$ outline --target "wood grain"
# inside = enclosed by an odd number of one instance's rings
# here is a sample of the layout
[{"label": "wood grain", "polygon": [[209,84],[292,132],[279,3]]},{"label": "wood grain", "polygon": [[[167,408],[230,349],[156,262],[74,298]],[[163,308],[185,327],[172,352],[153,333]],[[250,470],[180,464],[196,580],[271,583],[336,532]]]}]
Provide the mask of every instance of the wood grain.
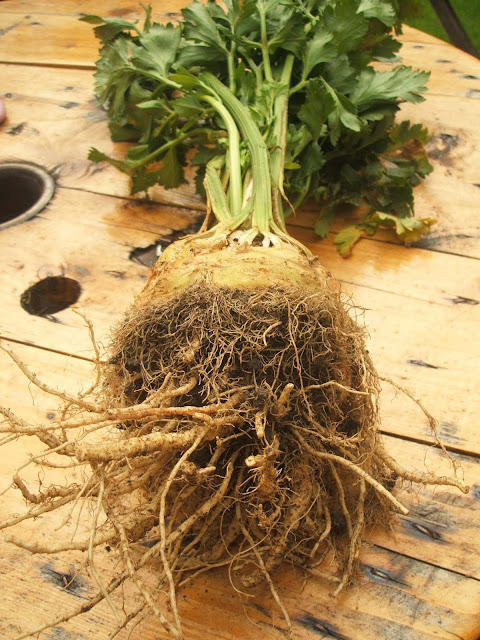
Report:
[{"label": "wood grain", "polygon": [[[58,3],[62,8],[58,9],[56,4],[37,0],[33,2],[18,2],[14,0],[0,6],[2,22],[0,29],[0,61],[17,64],[22,63],[52,66],[91,67],[98,55],[98,42],[95,38],[92,26],[79,20],[83,14],[100,14],[106,17],[120,17],[133,22],[138,20],[142,21],[145,15],[138,2],[118,2],[114,7],[91,1],[77,2],[71,1]],[[180,0],[169,0],[167,7],[162,10],[157,10],[152,14],[154,19],[161,22],[168,22],[179,17],[178,11],[186,4]]]},{"label": "wood grain", "polygon": [[[3,65],[0,69],[4,78],[4,97],[9,115],[1,130],[0,159],[25,159],[55,170],[59,183],[66,186],[129,198],[130,190],[127,178],[111,167],[94,165],[87,160],[88,150],[92,144],[113,157],[121,157],[127,146],[110,142],[103,111],[96,106],[93,94],[93,80],[90,71],[72,70],[33,69],[27,66]],[[466,54],[454,51],[453,61],[441,62],[440,53],[429,61],[432,74],[428,99],[420,105],[403,104],[400,117],[426,125],[433,137],[429,145],[431,160],[436,170],[415,190],[415,207],[418,217],[434,217],[437,221],[430,235],[418,244],[424,248],[477,258],[480,256],[480,225],[477,212],[480,178],[480,150],[477,139],[478,88],[480,84],[477,61]],[[156,201],[202,210],[203,204],[190,184],[168,192],[158,186],[149,195]],[[317,214],[314,205],[307,205],[302,220],[304,225],[312,226]],[[405,55],[405,63],[416,65],[419,61],[417,51],[412,48]],[[393,241],[393,235],[383,232],[374,236],[378,240]]]},{"label": "wood grain", "polygon": [[[469,496],[462,496],[456,489],[444,488],[433,490],[406,487],[397,495],[410,510],[410,514],[396,520],[394,535],[387,535],[379,529],[372,533],[362,555],[362,572],[359,583],[334,600],[331,595],[331,587],[323,581],[311,577],[304,584],[302,576],[286,567],[277,575],[280,592],[295,622],[296,639],[311,639],[321,630],[352,640],[386,639],[449,638],[452,633],[473,639],[472,630],[479,628],[476,614],[480,606],[480,518],[480,466],[477,460],[463,457],[461,473],[474,490]],[[79,553],[33,556],[4,544],[0,564],[0,585],[4,610],[0,630],[6,638],[12,638],[14,628],[30,629],[58,613],[74,607],[95,590],[94,580],[83,569],[84,556]],[[180,590],[180,599],[187,637],[193,640],[204,636],[230,640],[234,638],[280,639],[285,625],[265,587],[260,587],[244,597],[233,589],[225,572],[218,571]],[[42,370],[52,385],[64,387],[70,392],[86,386],[91,378],[91,365],[84,361],[17,344],[20,357]],[[56,403],[24,379],[13,363],[2,357],[2,367],[10,409],[26,418],[44,422],[52,419]],[[404,465],[419,471],[435,469],[437,473],[451,473],[451,465],[438,450],[395,438],[386,438],[387,449]],[[90,614],[59,628],[69,633],[104,639],[114,623],[109,607],[101,606],[94,616]],[[16,526],[16,534],[27,540],[54,541],[60,535],[54,529],[62,517],[62,512]],[[0,490],[8,484],[11,472],[25,460],[27,451],[35,454],[41,448],[30,441],[8,445],[0,474]],[[2,514],[22,511],[23,502],[18,492],[12,490],[2,497]],[[167,638],[151,619],[132,638]],[[99,555],[98,566],[107,577],[116,569],[107,552]],[[61,578],[66,575],[77,575],[72,587],[67,590]],[[81,539],[88,533],[87,520],[82,520],[78,533]],[[20,613],[14,604],[20,597],[27,605]],[[126,590],[127,606],[135,601],[134,593]],[[62,537],[73,530],[74,522],[63,527]],[[58,483],[64,483],[66,472],[58,472]]]},{"label": "wood grain", "polygon": [[[468,496],[449,488],[398,487],[398,496],[411,511],[395,521],[393,536],[379,528],[369,533],[369,543],[362,551],[360,581],[334,600],[329,583],[282,568],[276,577],[298,639],[391,640],[477,639],[480,635],[480,446],[477,431],[479,400],[480,229],[478,219],[480,148],[478,141],[478,99],[480,92],[480,62],[423,33],[406,28],[403,36],[402,63],[432,70],[427,101],[419,105],[402,105],[401,116],[426,124],[434,136],[430,146],[435,171],[415,192],[417,215],[438,218],[434,231],[417,246],[406,250],[386,232],[361,240],[350,259],[341,259],[330,239],[319,242],[310,231],[317,212],[311,204],[289,220],[291,232],[317,255],[364,311],[370,352],[381,374],[392,378],[417,395],[439,420],[439,433],[472,490]],[[151,203],[131,197],[127,178],[108,166],[91,164],[86,158],[90,145],[120,157],[126,147],[110,142],[104,112],[94,103],[92,71],[99,47],[89,26],[77,21],[81,12],[140,19],[139,3],[128,0],[12,0],[0,3],[0,96],[7,104],[8,118],[0,127],[0,160],[21,159],[43,165],[56,176],[56,198],[35,220],[1,232],[0,333],[25,361],[51,385],[72,392],[88,386],[92,379],[92,348],[84,321],[70,309],[59,313],[57,323],[27,314],[18,303],[21,292],[42,277],[63,274],[78,280],[84,290],[77,306],[93,322],[98,340],[107,346],[109,333],[147,277],[148,267],[130,259],[133,249],[150,247],[197,222],[205,209],[189,184],[178,190],[154,189]],[[35,556],[7,544],[0,538],[0,637],[8,639],[84,602],[96,589],[94,578],[85,571],[82,553]],[[246,596],[233,589],[226,572],[218,571],[182,588],[180,599],[187,639],[278,640],[285,637],[285,623],[265,586]],[[385,384],[380,405],[387,449],[404,467],[452,474],[452,465],[433,443],[425,417],[413,402]],[[0,352],[0,401],[29,421],[49,423],[58,411],[58,402],[29,383],[4,353]],[[106,639],[115,624],[111,610],[105,605],[43,636],[60,640]],[[17,525],[17,535],[47,542],[73,532],[73,521],[57,532],[63,513]],[[11,473],[42,446],[24,438],[2,449],[0,492],[10,483]],[[156,640],[167,637],[154,619],[147,619],[132,635],[130,640]],[[25,508],[18,490],[0,495],[0,519]],[[161,20],[174,19],[186,0],[157,1],[154,16]],[[119,570],[112,555],[104,552],[98,562],[106,577]],[[128,607],[137,600],[133,589],[123,592]],[[79,536],[88,534],[87,519],[80,521]],[[67,472],[61,470],[55,478],[63,484]],[[30,470],[26,477],[37,480],[37,469]],[[346,213],[336,227],[353,219]]]},{"label": "wood grain", "polygon": [[[356,304],[367,310],[364,320],[370,334],[369,349],[381,373],[411,388],[435,413],[441,424],[440,430],[448,443],[456,449],[480,453],[475,427],[480,404],[475,388],[478,383],[478,371],[473,365],[480,356],[479,340],[464,341],[465,334],[475,335],[480,316],[480,263],[465,258],[387,244],[370,242],[361,243],[350,260],[342,261],[330,243],[312,241],[310,232],[294,229],[295,235],[320,257],[323,264],[342,280],[345,293],[352,296]],[[1,332],[6,337],[79,356],[88,356],[92,348],[84,320],[69,310],[57,313],[58,322],[26,314],[19,302],[22,292],[44,276],[63,274],[78,281],[84,290],[77,306],[94,324],[97,340],[107,346],[111,325],[117,323],[147,277],[148,268],[131,260],[130,256],[135,247],[147,247],[196,221],[192,211],[61,188],[50,206],[27,224],[2,231],[4,269],[0,276],[0,297],[4,311]],[[422,416],[408,399],[397,399],[386,389],[383,423],[387,432],[402,433],[422,441],[430,441],[432,437]],[[458,283],[458,273],[466,274]]]}]

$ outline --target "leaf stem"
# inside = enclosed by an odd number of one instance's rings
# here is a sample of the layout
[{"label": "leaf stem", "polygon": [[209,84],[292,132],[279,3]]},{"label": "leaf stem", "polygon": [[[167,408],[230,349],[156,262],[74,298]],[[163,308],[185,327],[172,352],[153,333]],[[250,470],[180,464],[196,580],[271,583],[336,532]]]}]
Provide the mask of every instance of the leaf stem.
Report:
[{"label": "leaf stem", "polygon": [[235,70],[235,47],[233,42],[228,53],[227,60],[228,65],[229,85],[231,92],[235,93],[236,89]]},{"label": "leaf stem", "polygon": [[286,138],[288,107],[289,90],[294,61],[294,54],[288,54],[285,61],[280,80],[281,88],[274,101],[274,123],[272,135],[272,140],[273,150],[270,156],[270,167],[272,178],[272,183],[273,197],[275,201],[275,210],[277,214],[277,222],[283,225],[283,198],[285,197],[283,185],[284,177],[284,165],[286,145]]},{"label": "leaf stem", "polygon": [[202,95],[200,99],[209,103],[221,116],[225,124],[228,134],[228,152],[230,179],[229,182],[229,195],[231,211],[234,217],[240,212],[242,205],[242,181],[240,157],[240,139],[238,130],[235,121],[226,107],[217,99],[209,95]]},{"label": "leaf stem", "polygon": [[136,67],[132,67],[128,65],[123,65],[123,67],[118,69],[129,72],[133,75],[137,73],[144,76],[149,78],[159,83],[170,87],[178,90],[183,89],[181,85],[173,81],[169,78],[141,68]]},{"label": "leaf stem", "polygon": [[262,86],[263,81],[263,77],[262,72],[260,66],[255,63],[252,58],[248,55],[247,51],[242,48],[238,49],[239,54],[243,56],[250,68],[255,74],[256,82],[258,87]]},{"label": "leaf stem", "polygon": [[293,87],[290,89],[289,94],[290,96],[300,91],[308,84],[308,80],[304,79],[299,82]]},{"label": "leaf stem", "polygon": [[273,78],[271,68],[270,57],[268,47],[268,41],[266,23],[266,14],[264,5],[262,0],[258,4],[258,8],[260,16],[261,36],[261,46],[262,54],[264,65],[264,69],[265,77],[267,81],[272,81]]},{"label": "leaf stem", "polygon": [[134,169],[147,164],[161,155],[166,151],[192,137],[196,137],[200,135],[204,136],[206,132],[206,128],[199,128],[190,131],[168,142],[156,149],[146,156],[135,162],[130,164],[130,168]]},{"label": "leaf stem", "polygon": [[214,91],[233,117],[239,128],[248,147],[251,160],[251,173],[253,182],[252,197],[252,232],[262,234],[267,238],[270,234],[272,215],[272,204],[271,187],[272,181],[268,151],[265,141],[252,117],[247,107],[241,103],[235,95],[211,73],[205,72],[200,77],[204,84]]}]

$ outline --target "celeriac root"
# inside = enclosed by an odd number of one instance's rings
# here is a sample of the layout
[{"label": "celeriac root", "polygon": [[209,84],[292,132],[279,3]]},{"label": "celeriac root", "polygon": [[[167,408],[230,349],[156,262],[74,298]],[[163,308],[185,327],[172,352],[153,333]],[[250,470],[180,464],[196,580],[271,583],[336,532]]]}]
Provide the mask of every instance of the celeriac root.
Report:
[{"label": "celeriac root", "polygon": [[[110,596],[130,579],[136,586],[143,603],[129,613],[117,613],[119,630],[131,620],[135,626],[150,610],[173,638],[183,638],[176,598],[178,585],[212,567],[228,565],[234,582],[247,588],[265,579],[291,630],[291,623],[271,576],[285,559],[336,582],[336,594],[354,578],[365,529],[381,522],[386,527],[395,511],[407,512],[391,491],[397,477],[426,484],[445,484],[468,490],[458,479],[407,472],[385,452],[379,437],[377,409],[378,379],[364,345],[363,332],[352,319],[334,286],[316,293],[296,287],[244,290],[203,283],[167,299],[137,302],[114,334],[109,364],[102,366],[97,356],[98,383],[87,395],[63,396],[67,408],[59,421],[43,427],[26,423],[6,408],[0,408],[4,418],[0,432],[10,436],[36,436],[47,448],[29,462],[44,467],[83,465],[85,482],[31,492],[17,470],[12,481],[30,506],[27,512],[0,522],[1,530],[69,504],[72,512],[83,501],[94,503],[91,533],[87,539],[52,544],[26,543],[11,535],[8,540],[33,553],[57,553],[72,550],[84,550],[100,590],[90,601],[49,624],[18,637],[24,638],[86,611]],[[125,567],[114,580],[105,585],[94,567],[95,549],[105,545],[116,549]],[[156,589],[145,583],[142,571],[152,559],[159,559]],[[30,380],[46,392],[63,395],[39,381],[15,355],[4,348]],[[319,559],[328,556],[337,569],[335,576],[317,569]],[[161,589],[169,595],[170,614],[160,608],[156,595]]]}]

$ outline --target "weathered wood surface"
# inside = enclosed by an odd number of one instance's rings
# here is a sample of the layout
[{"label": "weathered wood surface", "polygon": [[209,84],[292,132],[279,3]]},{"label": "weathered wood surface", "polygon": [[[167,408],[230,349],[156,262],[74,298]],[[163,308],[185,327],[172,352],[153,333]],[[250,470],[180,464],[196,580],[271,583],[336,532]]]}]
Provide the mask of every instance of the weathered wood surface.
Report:
[{"label": "weathered wood surface", "polygon": [[[294,619],[296,639],[313,639],[320,633],[350,640],[386,639],[426,640],[432,638],[451,638],[454,634],[466,640],[476,638],[480,605],[480,539],[478,535],[480,507],[480,472],[478,459],[454,456],[461,463],[465,481],[473,485],[470,496],[460,496],[455,489],[420,490],[407,487],[397,495],[411,511],[396,521],[394,537],[376,529],[362,555],[362,573],[359,583],[336,599],[331,596],[331,586],[312,577],[304,585],[302,576],[285,567],[278,575],[280,592]],[[16,630],[31,629],[45,620],[45,611],[53,616],[75,607],[95,589],[93,578],[84,571],[82,554],[30,555],[4,544],[0,566],[0,587],[2,594],[0,637],[11,638]],[[266,590],[258,587],[250,598],[235,592],[224,573],[217,572],[182,590],[180,595],[181,609],[187,620],[185,630],[189,638],[211,637],[227,640],[236,638],[281,639],[285,625]],[[27,362],[35,361],[48,384],[71,392],[87,386],[92,376],[91,363],[17,344],[18,354]],[[55,402],[25,380],[13,363],[5,359],[2,363],[5,378],[3,391],[9,399],[9,406],[29,419],[48,423],[55,411]],[[451,466],[439,450],[396,438],[386,438],[387,449],[404,465],[421,472],[432,468],[438,473],[451,473]],[[115,621],[107,606],[59,628],[59,638],[106,638]],[[25,540],[54,541],[72,531],[74,523],[67,524],[60,532],[53,530],[61,518],[57,515],[43,518],[43,527],[36,522],[22,523],[15,532]],[[26,451],[33,454],[41,449],[33,442],[9,444],[4,450],[1,490],[14,470],[24,462]],[[3,499],[3,513],[19,513],[24,503],[18,492],[8,492]],[[153,621],[149,621],[133,638],[162,638],[166,637]],[[116,569],[108,558],[99,563],[108,574]],[[87,534],[86,526],[80,522],[80,538]],[[16,604],[20,597],[24,604],[21,615]],[[77,575],[71,586],[64,588],[71,575]],[[132,603],[134,596],[127,591],[127,602]],[[65,472],[60,472],[57,481],[63,481]]]},{"label": "weathered wood surface", "polygon": [[[416,210],[419,216],[436,218],[438,222],[430,235],[419,244],[430,249],[474,257],[480,256],[480,226],[477,213],[480,178],[480,149],[476,143],[480,88],[480,77],[477,60],[424,34],[420,44],[407,41],[402,50],[403,63],[424,67],[425,47],[429,47],[428,67],[432,73],[429,84],[428,100],[419,105],[403,105],[401,111],[403,118],[424,123],[433,135],[430,145],[435,172],[416,191]],[[125,197],[129,196],[128,182],[115,169],[108,167],[101,171],[87,159],[88,148],[93,144],[103,151],[114,156],[121,153],[122,145],[113,145],[108,136],[103,113],[94,103],[92,71],[78,69],[65,71],[33,68],[27,65],[0,65],[3,82],[2,91],[8,110],[8,118],[2,129],[11,137],[0,149],[1,157],[24,158],[27,148],[29,160],[55,169],[62,185]],[[202,206],[191,185],[167,192],[159,187],[152,192],[153,200],[197,209]],[[48,65],[75,64],[75,59],[69,46],[57,45],[48,55]],[[55,40],[52,35],[40,31],[30,33],[30,45],[20,47],[27,54]],[[14,55],[5,35],[0,36],[0,62],[9,60]],[[93,39],[88,45],[89,63],[84,65],[92,69],[98,43]],[[91,26],[78,23],[81,28],[76,34],[76,43],[91,35]],[[306,211],[305,224],[309,225],[316,214]],[[68,25],[76,20],[76,16],[62,16]],[[385,234],[377,234],[377,239],[390,238]],[[419,32],[407,30],[410,37]],[[59,51],[65,59],[58,59]]]},{"label": "weathered wood surface", "polygon": [[[360,241],[350,259],[341,260],[330,241],[318,242],[309,229],[316,213],[308,206],[291,221],[291,231],[318,255],[360,307],[364,307],[370,351],[381,372],[414,392],[438,417],[440,434],[473,489],[467,497],[454,489],[420,490],[407,487],[398,495],[411,510],[408,516],[397,518],[394,538],[377,529],[362,554],[363,572],[359,584],[333,600],[330,586],[312,577],[305,582],[287,568],[278,575],[282,597],[292,616],[297,639],[327,637],[353,640],[458,638],[477,640],[480,635],[480,443],[477,432],[479,409],[480,236],[478,218],[480,147],[478,140],[480,62],[446,44],[408,28],[404,33],[403,62],[432,70],[428,100],[421,105],[402,107],[404,117],[425,123],[435,135],[432,143],[435,172],[416,192],[417,214],[439,218],[435,231],[416,248],[404,249],[385,233]],[[85,158],[92,144],[109,153],[121,153],[123,146],[110,143],[103,112],[94,104],[92,71],[98,48],[90,27],[77,21],[80,12],[138,18],[140,14],[131,1],[0,1],[0,95],[7,104],[8,118],[0,128],[0,159],[23,159],[43,165],[55,174],[58,186],[55,199],[41,215],[24,225],[0,232],[3,266],[0,276],[1,333],[33,369],[52,384],[71,391],[88,386],[91,376],[91,346],[84,321],[70,310],[57,314],[60,324],[26,314],[19,304],[20,293],[41,277],[64,274],[79,280],[84,291],[77,307],[94,323],[97,338],[106,345],[110,326],[119,319],[148,274],[148,267],[130,259],[133,249],[149,247],[196,222],[204,208],[189,186],[176,191],[155,190],[153,204],[129,197],[128,179],[109,167],[93,165]],[[0,579],[0,637],[10,640],[21,629],[31,629],[50,616],[75,606],[95,589],[93,578],[85,573],[81,554],[62,557],[33,556],[1,542]],[[255,599],[236,593],[221,571],[184,589],[180,599],[188,638],[276,640],[284,637],[284,622],[266,590],[258,588]],[[448,473],[449,465],[438,449],[425,445],[432,441],[424,416],[411,401],[386,386],[382,402],[382,417],[388,450],[408,468]],[[1,401],[29,420],[48,421],[57,410],[57,403],[27,382],[4,353],[0,356]],[[115,621],[107,606],[44,635],[47,639],[106,638]],[[38,445],[23,440],[2,451],[0,490],[9,482],[10,474]],[[19,533],[29,539],[56,540],[59,515],[43,528],[37,522],[19,525]],[[0,515],[22,511],[23,502],[16,491],[1,496]],[[151,619],[132,634],[132,639],[165,638],[159,624]],[[167,19],[187,3],[182,0],[155,3],[156,18]],[[62,581],[77,570],[80,575],[67,590]],[[102,563],[107,572],[115,570],[107,557]]]},{"label": "weathered wood surface", "polygon": [[[371,336],[370,350],[382,373],[412,388],[441,418],[440,432],[454,449],[480,453],[480,445],[476,436],[476,417],[480,409],[480,400],[474,389],[478,381],[478,371],[474,365],[479,355],[479,345],[464,338],[480,321],[479,288],[480,262],[457,256],[377,242],[360,243],[350,260],[342,261],[331,243],[312,242],[309,231],[293,228],[294,234],[320,256],[323,263],[343,281],[345,290],[365,312],[365,322]],[[90,339],[82,318],[67,310],[56,315],[61,323],[50,322],[42,317],[28,316],[18,302],[22,292],[43,276],[64,274],[77,280],[84,290],[77,307],[94,323],[97,339],[106,346],[111,325],[118,321],[147,276],[148,268],[129,259],[135,248],[147,247],[162,237],[167,239],[197,219],[191,210],[160,206],[59,187],[54,201],[45,211],[27,224],[2,231],[3,257],[7,266],[0,275],[4,314],[1,323],[2,335],[12,339],[20,339],[50,349],[85,357],[91,353]],[[383,420],[385,430],[425,441],[432,440],[428,428],[414,404],[406,398],[393,400],[387,390]],[[457,400],[469,393],[469,402],[464,404]],[[445,389],[439,397],[438,387]]]}]

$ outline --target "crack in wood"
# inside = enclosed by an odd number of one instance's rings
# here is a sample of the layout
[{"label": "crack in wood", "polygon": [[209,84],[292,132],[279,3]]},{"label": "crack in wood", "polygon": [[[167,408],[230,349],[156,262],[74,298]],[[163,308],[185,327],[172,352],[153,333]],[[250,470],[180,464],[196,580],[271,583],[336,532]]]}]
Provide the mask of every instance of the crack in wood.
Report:
[{"label": "crack in wood", "polygon": [[446,298],[449,299],[453,304],[457,305],[458,304],[462,304],[474,306],[480,304],[480,301],[479,301],[475,299],[462,296],[456,296],[451,298]]},{"label": "crack in wood", "polygon": [[88,598],[84,594],[89,584],[79,575],[73,571],[67,573],[56,570],[51,562],[49,562],[39,566],[40,575],[47,581],[64,591],[79,599],[88,600]]},{"label": "crack in wood", "polygon": [[410,586],[408,583],[404,582],[398,578],[388,571],[375,567],[371,565],[363,565],[363,568],[366,574],[373,578],[375,581],[379,581],[383,583],[392,583],[408,587]]},{"label": "crack in wood", "polygon": [[444,367],[439,366],[428,363],[422,360],[416,359],[408,359],[407,362],[415,366],[418,366],[430,369],[436,369],[434,370],[440,369],[444,369]]},{"label": "crack in wood", "polygon": [[305,628],[315,633],[322,636],[322,638],[331,638],[337,640],[352,640],[339,632],[333,625],[315,617],[310,614],[306,614],[302,617],[294,619],[297,622]]},{"label": "crack in wood", "polygon": [[416,521],[405,519],[404,522],[408,527],[414,530],[414,534],[422,538],[422,539],[427,538],[435,542],[445,544],[446,542],[438,531],[432,527]]}]

